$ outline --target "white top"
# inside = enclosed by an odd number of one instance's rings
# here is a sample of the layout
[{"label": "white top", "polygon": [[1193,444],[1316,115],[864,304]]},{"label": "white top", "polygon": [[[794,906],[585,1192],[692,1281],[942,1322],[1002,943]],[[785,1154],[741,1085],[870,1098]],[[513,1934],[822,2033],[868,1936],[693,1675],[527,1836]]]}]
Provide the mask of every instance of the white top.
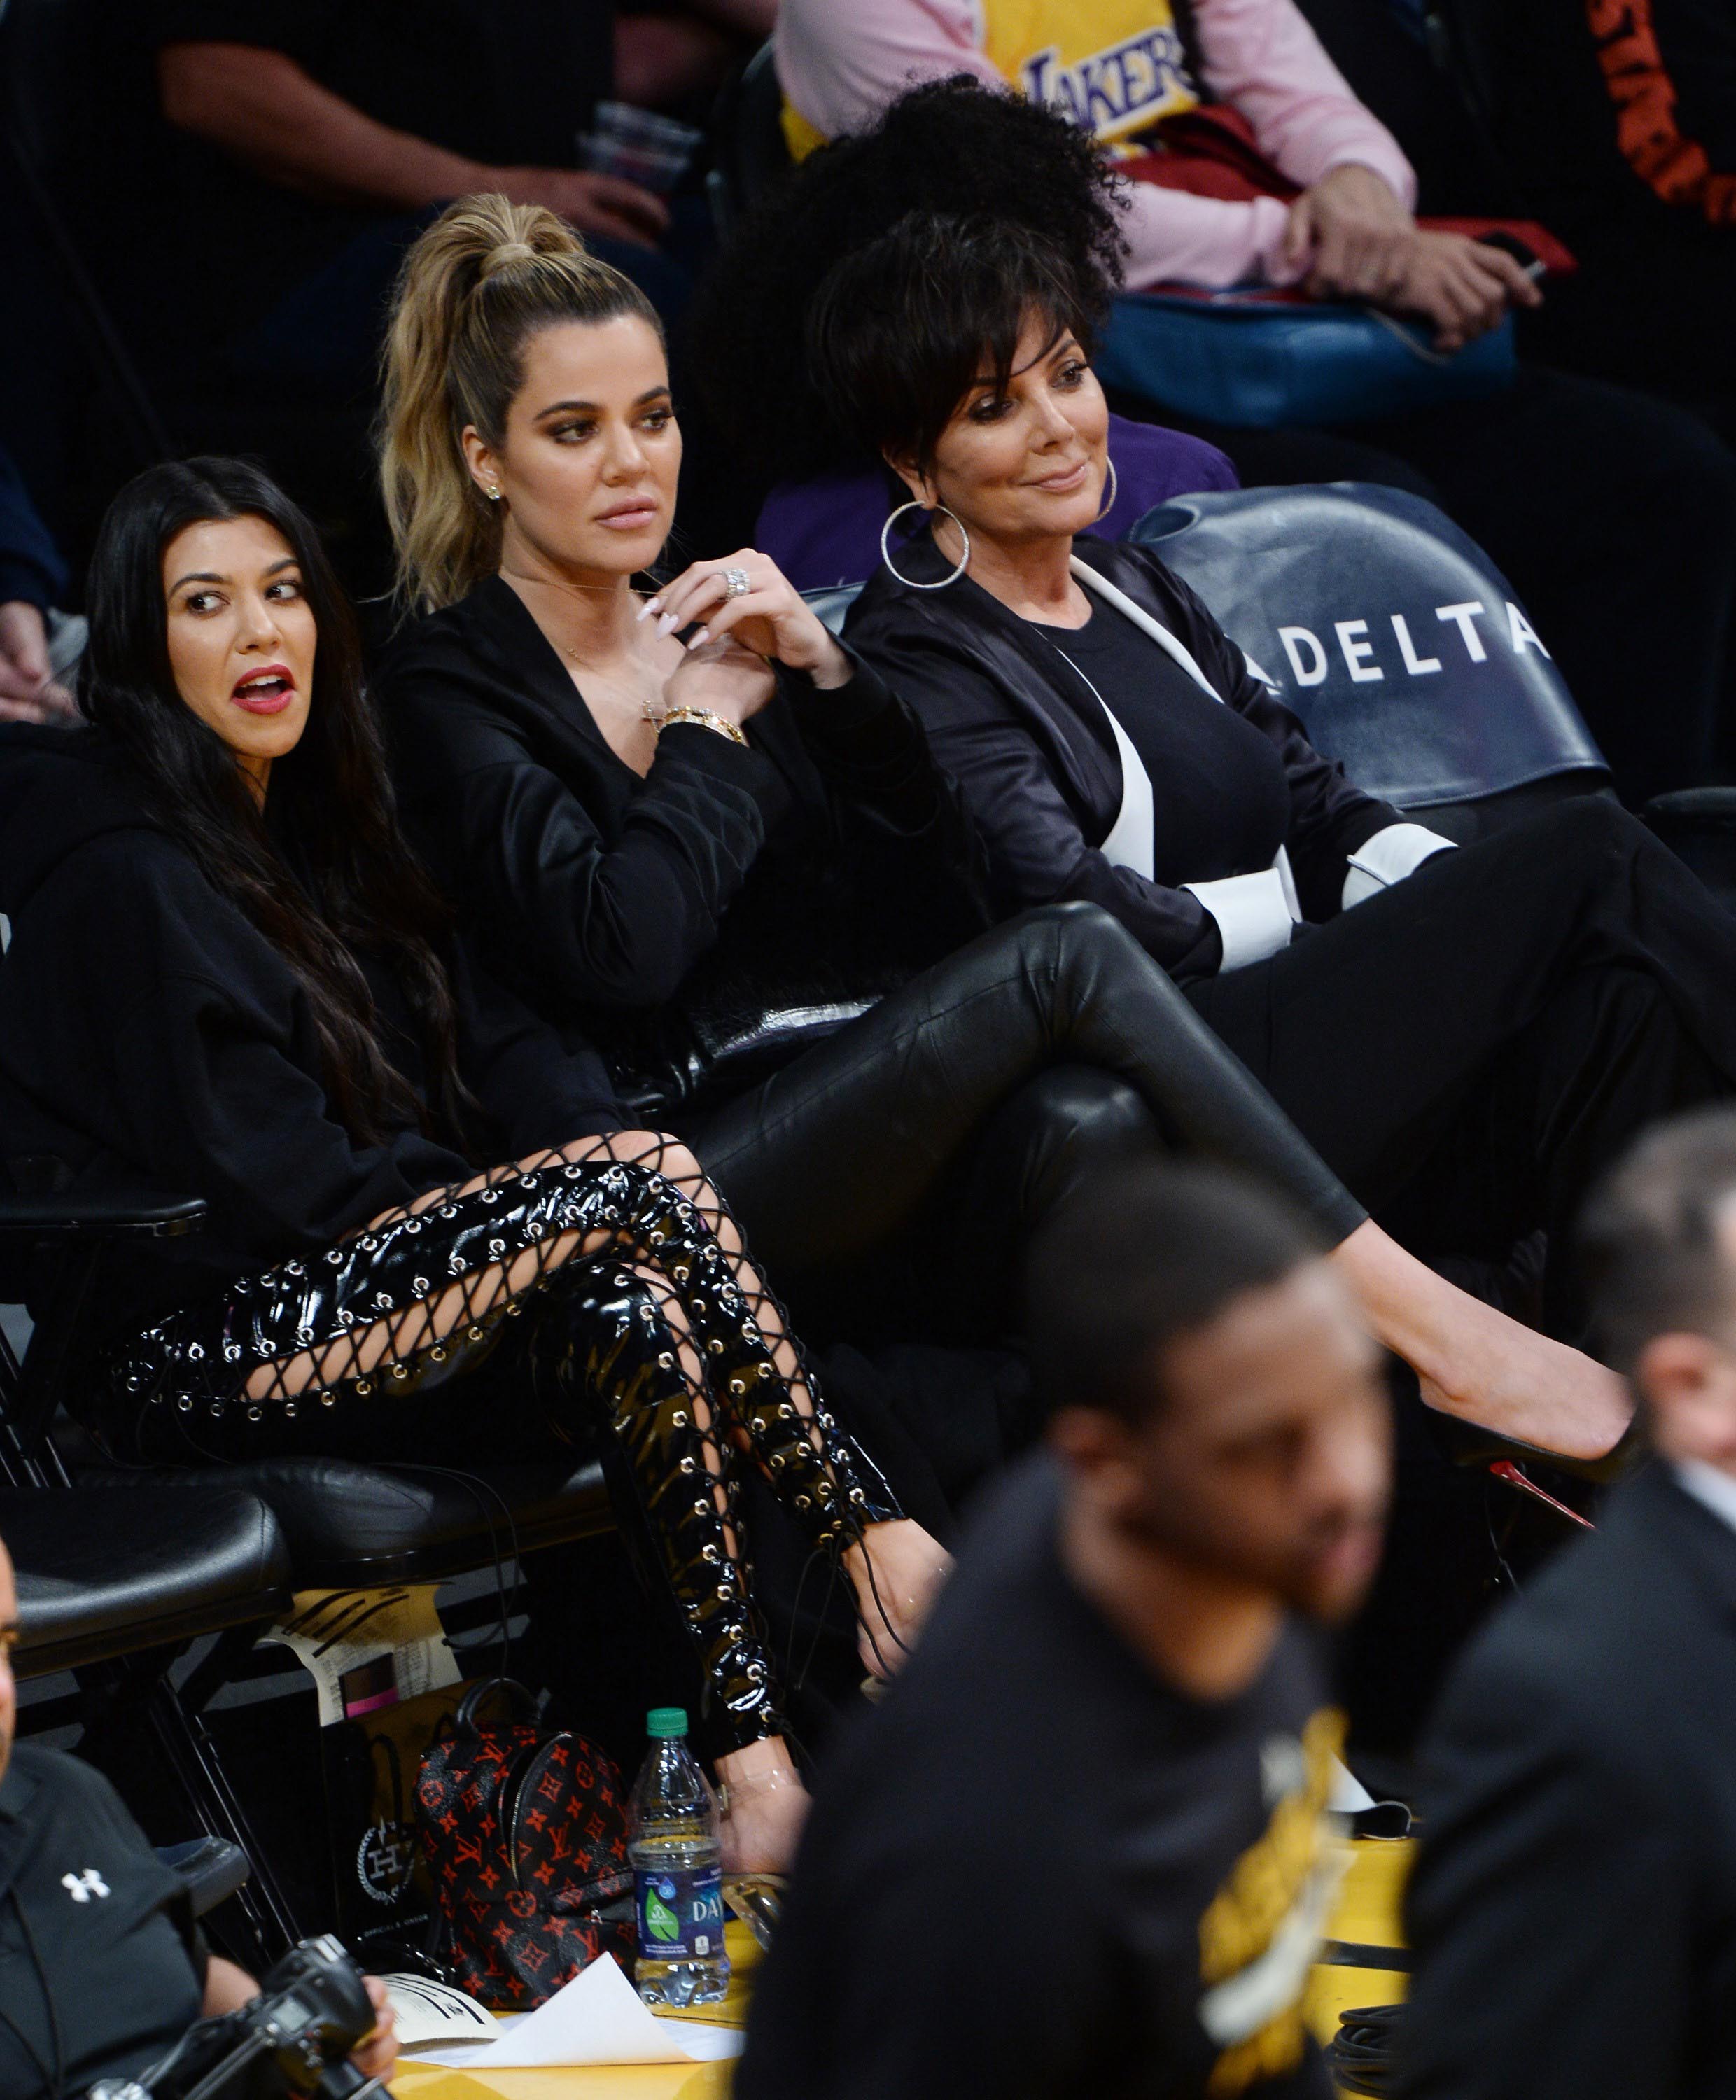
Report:
[{"label": "white top", "polygon": [[[1183,885],[1204,907],[1219,928],[1222,952],[1219,971],[1232,971],[1266,958],[1287,946],[1302,915],[1288,854],[1281,845],[1271,867],[1248,874]],[[1100,849],[1110,862],[1153,881],[1155,864],[1154,794],[1147,769],[1107,701],[1076,663],[1073,667],[1096,695],[1108,719],[1123,769],[1123,802],[1115,822]],[[1456,844],[1420,825],[1407,822],[1385,827],[1351,854],[1341,902],[1346,910],[1411,875],[1425,860]],[[1225,704],[1190,652],[1151,614],[1076,554],[1069,564],[1080,585],[1105,600],[1169,655],[1213,700]]]}]

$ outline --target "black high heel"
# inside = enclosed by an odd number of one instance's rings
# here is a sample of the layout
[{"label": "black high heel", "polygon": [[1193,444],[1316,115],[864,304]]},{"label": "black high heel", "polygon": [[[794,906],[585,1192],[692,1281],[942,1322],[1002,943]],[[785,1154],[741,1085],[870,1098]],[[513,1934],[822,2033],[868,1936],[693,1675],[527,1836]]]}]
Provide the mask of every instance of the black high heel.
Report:
[{"label": "black high heel", "polygon": [[1592,1458],[1580,1458],[1535,1445],[1434,1408],[1425,1408],[1430,1429],[1450,1462],[1462,1467],[1542,1465],[1593,1485],[1607,1485],[1622,1477],[1637,1462],[1644,1449],[1643,1432],[1637,1415],[1609,1451]]}]

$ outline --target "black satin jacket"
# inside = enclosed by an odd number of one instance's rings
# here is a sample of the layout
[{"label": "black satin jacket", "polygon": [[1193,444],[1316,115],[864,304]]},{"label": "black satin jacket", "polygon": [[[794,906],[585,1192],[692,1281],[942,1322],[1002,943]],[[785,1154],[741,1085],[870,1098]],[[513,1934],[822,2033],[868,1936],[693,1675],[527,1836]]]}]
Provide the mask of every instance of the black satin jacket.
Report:
[{"label": "black satin jacket", "polygon": [[540,1012],[602,1047],[627,1098],[660,1118],[752,1083],[794,1052],[984,928],[979,848],[914,714],[870,668],[836,692],[781,673],[778,696],[749,724],[746,747],[691,724],[665,730],[643,780],[610,749],[559,655],[511,587],[495,577],[398,638],[377,676],[405,820],[491,961]]},{"label": "black satin jacket", "polygon": [[[957,783],[987,855],[992,893],[1001,916],[1054,901],[1085,900],[1104,905],[1172,973],[1184,978],[1214,973],[1223,952],[1215,921],[1190,891],[1158,885],[1107,860],[1099,849],[1113,827],[1124,797],[1120,764],[1085,723],[1102,714],[1093,691],[1040,631],[967,577],[943,589],[908,589],[881,567],[866,585],[846,624],[849,644],[901,692],[921,717],[939,762]],[[1248,672],[1245,659],[1195,594],[1146,549],[1081,537],[1076,551],[1183,642],[1221,697],[1274,743],[1290,791],[1286,845],[1305,918],[1323,921],[1338,911],[1349,853],[1402,814],[1348,783],[1340,766],[1314,750],[1296,717]],[[900,567],[920,583],[942,578],[950,566],[926,535],[899,553]],[[1161,823],[1164,783],[1154,782]]]}]

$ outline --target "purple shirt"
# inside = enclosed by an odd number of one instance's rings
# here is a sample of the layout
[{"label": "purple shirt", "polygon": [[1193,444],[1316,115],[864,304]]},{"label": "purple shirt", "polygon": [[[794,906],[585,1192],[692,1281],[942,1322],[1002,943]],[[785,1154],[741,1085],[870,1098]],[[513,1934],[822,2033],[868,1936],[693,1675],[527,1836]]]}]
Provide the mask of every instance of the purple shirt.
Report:
[{"label": "purple shirt", "polygon": [[[757,522],[754,545],[771,558],[799,591],[864,581],[881,560],[880,536],[890,505],[884,476],[872,469],[776,486],[767,498]],[[1157,426],[1110,416],[1109,448],[1118,483],[1115,503],[1094,530],[1102,538],[1119,538],[1149,510],[1177,496],[1239,488],[1238,476],[1227,457],[1204,440]]]}]

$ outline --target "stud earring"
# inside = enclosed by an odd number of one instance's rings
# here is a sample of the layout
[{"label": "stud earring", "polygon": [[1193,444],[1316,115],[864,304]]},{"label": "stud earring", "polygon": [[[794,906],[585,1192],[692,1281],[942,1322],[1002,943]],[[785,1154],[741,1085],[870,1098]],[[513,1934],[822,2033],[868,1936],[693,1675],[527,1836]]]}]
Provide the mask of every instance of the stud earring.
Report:
[{"label": "stud earring", "polygon": [[501,492],[497,485],[491,485],[487,491],[490,501],[498,502],[501,496]]}]

